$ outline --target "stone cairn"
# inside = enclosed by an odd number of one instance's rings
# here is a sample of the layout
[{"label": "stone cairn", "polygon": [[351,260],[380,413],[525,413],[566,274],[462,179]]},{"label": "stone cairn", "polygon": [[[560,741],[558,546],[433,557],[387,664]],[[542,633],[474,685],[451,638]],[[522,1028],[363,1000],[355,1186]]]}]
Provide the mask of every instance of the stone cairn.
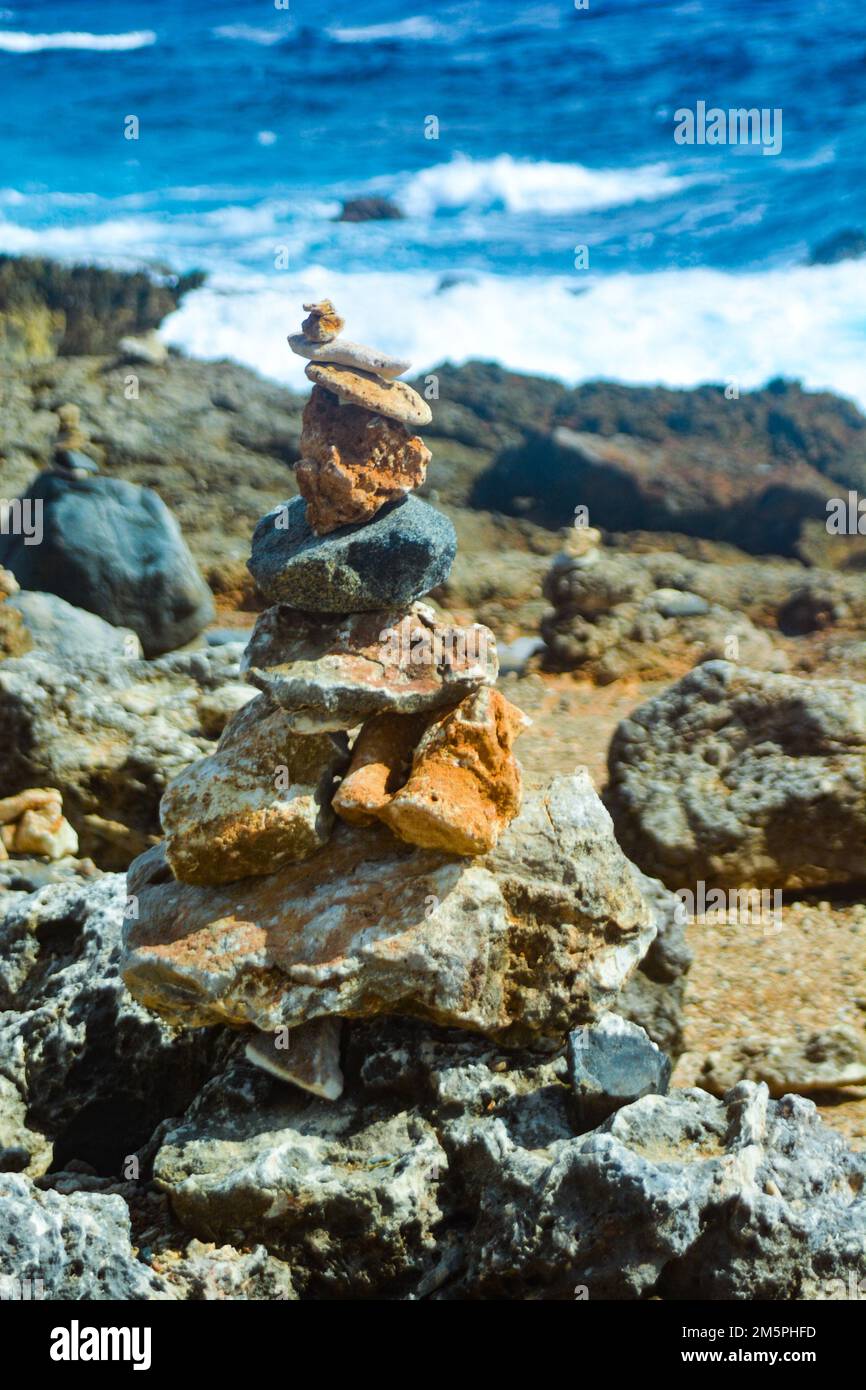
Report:
[{"label": "stone cairn", "polygon": [[[297,477],[301,496],[268,512],[255,529],[249,569],[271,606],[260,615],[242,662],[248,681],[260,692],[230,720],[214,753],[191,765],[167,787],[161,807],[166,862],[177,884],[218,885],[274,874],[285,865],[323,854],[336,816],[356,827],[383,825],[406,845],[463,857],[489,853],[521,806],[521,777],[511,744],[530,721],[494,688],[498,673],[495,638],[483,625],[454,626],[418,599],[448,578],[457,539],[448,519],[411,494],[424,480],[431,454],[413,428],[431,422],[430,406],[399,377],[410,365],[340,336],[344,323],[328,300],[308,306],[302,333],[289,337],[290,349],[305,358],[313,390],[304,412]],[[250,1059],[320,1095],[339,1095],[336,1020],[324,1017],[292,1030],[290,1048],[281,1053],[271,1036],[260,1031],[248,1047]],[[138,979],[136,990],[147,1001],[149,992]]]}]

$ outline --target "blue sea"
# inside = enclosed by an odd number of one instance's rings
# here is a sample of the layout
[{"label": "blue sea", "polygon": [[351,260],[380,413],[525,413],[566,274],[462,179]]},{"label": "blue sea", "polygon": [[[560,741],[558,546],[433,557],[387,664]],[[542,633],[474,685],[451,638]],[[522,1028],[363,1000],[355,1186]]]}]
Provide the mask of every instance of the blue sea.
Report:
[{"label": "blue sea", "polygon": [[[745,389],[780,373],[866,401],[866,259],[809,267],[810,248],[847,227],[866,231],[866,7],[861,0],[588,0],[588,5],[500,0],[430,3],[420,0],[220,0],[17,1],[0,12],[0,250],[116,265],[203,269],[209,278],[162,327],[164,339],[198,356],[231,356],[278,380],[301,385],[303,364],[285,347],[304,300],[329,294],[346,318],[349,335],[411,357],[417,369],[476,356],[573,382],[595,377],[675,385],[734,380]],[[677,142],[677,111],[718,108],[778,112],[778,151],[756,144]],[[406,219],[353,224],[334,221],[344,197],[383,194],[403,208]]]}]

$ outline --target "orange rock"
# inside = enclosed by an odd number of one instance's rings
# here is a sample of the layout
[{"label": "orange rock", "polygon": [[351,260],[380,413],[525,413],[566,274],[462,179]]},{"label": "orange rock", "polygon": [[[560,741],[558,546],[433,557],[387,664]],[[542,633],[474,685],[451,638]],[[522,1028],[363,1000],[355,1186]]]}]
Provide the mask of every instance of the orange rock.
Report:
[{"label": "orange rock", "polygon": [[304,335],[313,342],[326,342],[332,340],[341,332],[345,322],[337,313],[331,301],[326,299],[320,302],[304,304],[304,310],[308,312],[309,317],[303,321],[302,328]]},{"label": "orange rock", "polygon": [[300,446],[303,457],[295,470],[299,489],[307,504],[307,516],[316,534],[326,534],[342,526],[366,521],[388,502],[392,502],[423,483],[431,453],[418,436],[412,436],[405,426],[359,406],[341,405],[333,394],[317,385],[304,409]]},{"label": "orange rock", "polygon": [[370,824],[407,780],[411,769],[414,750],[430,720],[428,714],[404,715],[386,713],[374,716],[366,721],[354,744],[349,771],[338,788],[332,803],[333,808],[346,822],[363,825]]},{"label": "orange rock", "polygon": [[[497,690],[485,686],[450,710],[422,721],[401,716],[381,716],[368,721],[356,742],[350,768],[334,800],[334,809],[345,819],[364,824],[373,816],[386,823],[400,839],[420,846],[465,855],[485,854],[495,845],[503,829],[521,808],[521,773],[511,751],[514,740],[530,721]],[[406,773],[410,750],[422,722],[423,731],[411,757],[411,770]]]}]

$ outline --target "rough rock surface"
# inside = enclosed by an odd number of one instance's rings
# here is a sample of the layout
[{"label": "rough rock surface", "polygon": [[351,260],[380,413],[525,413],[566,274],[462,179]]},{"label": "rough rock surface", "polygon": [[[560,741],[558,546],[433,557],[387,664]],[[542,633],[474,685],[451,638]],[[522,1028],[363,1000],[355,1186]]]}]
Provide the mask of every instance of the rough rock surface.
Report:
[{"label": "rough rock surface", "polygon": [[467,855],[480,855],[492,849],[520,809],[522,789],[521,771],[512,751],[513,742],[531,721],[497,690],[483,687],[452,710],[432,718],[415,749],[408,778],[375,814],[403,840],[426,848]]},{"label": "rough rock surface", "polygon": [[618,726],[610,747],[608,800],[622,845],[640,866],[673,887],[693,890],[699,881],[724,887],[802,887],[864,880],[866,868],[866,687],[849,681],[809,679],[744,670],[726,662],[716,661],[700,666],[668,690],[646,703]]},{"label": "rough rock surface", "polygon": [[52,1162],[75,1157],[109,1173],[146,1141],[161,1118],[187,1103],[204,1078],[213,1038],[193,1032],[177,1035],[131,999],[117,972],[124,913],[135,911],[120,875],[108,875],[96,881],[78,880],[49,886],[32,895],[16,895],[11,905],[4,899],[0,928],[0,1126],[4,1151],[19,1150],[16,1168],[38,1178]]},{"label": "rough rock surface", "polygon": [[568,1078],[573,1094],[573,1103],[578,1124],[583,1129],[592,1128],[624,1106],[649,1094],[663,1094],[667,1092],[672,1070],[670,1059],[655,1045],[643,1029],[612,1012],[604,1012],[595,1022],[574,1030],[568,1037]]},{"label": "rough rock surface", "polygon": [[65,813],[79,836],[82,854],[91,856],[104,868],[125,868],[132,858],[157,840],[159,832],[158,804],[169,780],[214,746],[205,734],[221,732],[204,715],[214,713],[207,702],[219,691],[238,690],[246,700],[254,693],[240,683],[237,644],[200,652],[171,655],[152,662],[89,658],[86,653],[73,663],[36,652],[0,663],[0,722],[5,736],[0,742],[0,787],[9,794],[36,786],[55,786],[62,794]]},{"label": "rough rock surface", "polygon": [[385,380],[372,373],[356,368],[321,362],[309,362],[304,374],[315,384],[325,388],[339,397],[341,401],[387,417],[408,426],[424,426],[432,421],[432,412],[429,405],[409,384],[399,380]]},{"label": "rough rock surface", "polygon": [[[591,1298],[848,1298],[848,1280],[866,1277],[866,1158],[821,1124],[811,1102],[792,1096],[768,1103],[765,1088],[744,1081],[722,1101],[694,1089],[648,1097],[622,1109],[590,1134],[575,1135],[564,1056],[546,1056],[408,1019],[352,1020],[344,1049],[345,1091],[338,1101],[312,1099],[242,1059],[244,1038],[206,1053],[211,1031],[187,1036],[187,1064],[177,1052],[185,1045],[129,1002],[118,981],[116,952],[93,956],[119,934],[123,885],[115,878],[75,889],[82,921],[68,933],[69,888],[50,888],[14,907],[14,951],[4,942],[3,961],[16,961],[14,1013],[30,1014],[22,992],[67,1002],[45,1012],[36,1087],[53,1091],[53,1104],[42,1116],[53,1138],[67,1122],[50,1191],[40,1191],[16,1173],[0,1174],[0,1275],[42,1281],[45,1298],[389,1298],[573,1300],[580,1285]],[[127,1211],[158,1200],[149,1178],[151,1161],[154,1184],[170,1199],[175,1233],[130,1239]],[[62,1170],[68,1158],[82,1156],[106,1172],[138,1147],[145,1165],[140,1184]],[[112,1155],[100,1154],[85,1142],[107,1131],[119,1132]],[[99,1114],[84,1100],[95,1084],[115,1099]],[[64,1118],[83,1109],[88,1121],[73,1129]],[[106,998],[126,1001],[119,1017],[106,1010]],[[120,1106],[131,1078],[134,1092],[128,1114]]]},{"label": "rough rock surface", "polygon": [[0,860],[9,854],[38,855],[52,861],[60,860],[76,853],[78,849],[78,840],[74,831],[62,814],[62,796],[56,788],[35,788],[0,800]]},{"label": "rough rock surface", "polygon": [[411,771],[414,752],[429,722],[429,716],[422,713],[413,715],[378,714],[366,721],[352,746],[350,765],[337,790],[332,803],[335,811],[349,824],[371,825],[400,788],[405,786]]},{"label": "rough rock surface", "polygon": [[637,969],[626,982],[616,1001],[616,1012],[640,1026],[660,1048],[675,1060],[683,1050],[683,1025],[686,979],[693,959],[688,946],[680,900],[659,881],[634,868],[642,893],[654,912],[657,926],[657,935]]},{"label": "rough rock surface", "polygon": [[131,628],[116,627],[96,615],[72,604],[52,593],[24,590],[7,601],[8,607],[20,613],[24,627],[29,632],[33,647],[62,659],[79,657],[83,654],[139,658],[142,654],[141,642]]},{"label": "rough rock surface", "polygon": [[493,633],[479,624],[459,628],[442,619],[427,605],[415,604],[407,615],[402,609],[333,617],[305,614],[280,603],[261,614],[241,661],[250,681],[264,691],[287,713],[288,727],[301,732],[351,729],[373,715],[384,711],[405,715],[456,703],[479,685],[494,684],[499,670]]},{"label": "rough rock surface", "polygon": [[456,550],[456,535],[448,518],[411,495],[400,502],[383,508],[372,521],[361,527],[343,528],[322,538],[316,536],[307,520],[305,501],[298,497],[273,509],[259,521],[254,533],[249,569],[263,593],[273,602],[285,602],[297,608],[318,612],[352,613],[408,605],[447,579]]},{"label": "rough rock surface", "polygon": [[316,534],[327,534],[345,525],[360,524],[373,516],[383,505],[395,501],[424,482],[431,453],[417,435],[411,435],[404,425],[352,405],[341,404],[330,392],[315,386],[304,412],[300,446],[303,457],[295,469],[299,490],[307,504],[307,517]]},{"label": "rough rock surface", "polygon": [[78,1301],[133,1300],[169,1300],[178,1296],[165,1281],[137,1259],[131,1244],[129,1213],[121,1195],[83,1192],[63,1195],[54,1191],[39,1191],[25,1176],[0,1173],[0,1297]]},{"label": "rough rock surface", "polygon": [[[792,585],[802,584],[807,571],[795,564],[728,565],[692,560],[675,553],[627,554],[608,547],[575,554],[586,528],[576,528],[544,579],[543,591],[554,607],[543,616],[540,629],[547,645],[545,664],[555,670],[583,669],[602,684],[626,674],[655,675],[679,674],[684,666],[721,658],[736,659],[753,668],[785,670],[787,653],[774,640],[784,626],[783,612],[790,599]],[[843,590],[853,597],[857,582],[838,578],[832,583],[839,596],[838,615],[844,610]],[[805,584],[809,593],[815,585],[814,578]]]},{"label": "rough rock surface", "polygon": [[22,588],[47,591],[96,614],[115,626],[131,628],[139,636],[146,656],[154,656],[182,646],[196,636],[214,617],[211,594],[199,573],[172,514],[155,492],[104,475],[78,481],[43,472],[30,485],[23,497],[41,505],[43,536],[39,545],[27,545],[20,536],[0,536],[0,562],[13,572]]},{"label": "rough rock surface", "polygon": [[331,300],[325,300],[305,304],[304,308],[308,316],[302,323],[303,336],[317,343],[326,343],[335,340],[344,327],[344,320],[340,317]]},{"label": "rough rock surface", "polygon": [[842,1023],[800,1038],[754,1037],[737,1039],[706,1055],[696,1083],[713,1094],[721,1095],[742,1079],[766,1083],[772,1097],[790,1092],[804,1094],[828,1092],[852,1086],[866,1086],[866,1039],[862,1032]]},{"label": "rough rock surface", "polygon": [[287,716],[262,695],[243,707],[226,726],[215,753],[192,764],[172,780],[159,806],[167,859],[177,879],[190,884],[216,884],[273,872],[284,864],[306,858],[327,842],[333,820],[330,804],[335,780],[349,760],[346,735],[318,734],[304,737],[293,733]]},{"label": "rough rock surface", "polygon": [[302,1297],[573,1299],[580,1284],[591,1298],[793,1299],[847,1297],[839,1281],[866,1274],[864,1181],[866,1161],[821,1123],[811,1102],[795,1097],[768,1103],[766,1088],[742,1082],[723,1102],[695,1089],[644,1098],[614,1114],[596,1131],[576,1137],[569,1109],[564,1060],[505,1052],[479,1038],[440,1033],[408,1023],[351,1024],[346,1093],[337,1104],[306,1099],[238,1062],[205,1088],[183,1119],[163,1132],[153,1171],[183,1225],[204,1240],[262,1242],[277,1257],[289,1262]]},{"label": "rough rock surface", "polygon": [[656,936],[655,919],[613,837],[608,817],[586,774],[556,779],[546,791],[529,797],[490,855],[470,860],[404,845],[385,830],[336,826],[326,850],[299,865],[223,889],[173,883],[160,847],[132,865],[128,885],[141,904],[138,919],[129,922],[123,975],[135,998],[182,1026],[228,1022],[267,1031],[326,1015],[409,1014],[437,1023],[478,1030],[517,1043],[529,1037],[549,1046],[561,1041],[571,1027],[610,1000]]}]

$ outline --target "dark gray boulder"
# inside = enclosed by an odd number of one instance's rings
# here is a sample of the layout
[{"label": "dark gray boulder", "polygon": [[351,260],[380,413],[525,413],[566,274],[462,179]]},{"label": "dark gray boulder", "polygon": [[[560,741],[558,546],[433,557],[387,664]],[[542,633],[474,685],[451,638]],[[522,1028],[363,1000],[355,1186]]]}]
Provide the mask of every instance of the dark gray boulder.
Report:
[{"label": "dark gray boulder", "polygon": [[50,471],[39,474],[22,497],[41,510],[42,537],[38,544],[27,544],[24,537],[10,534],[0,537],[0,564],[11,570],[23,589],[49,592],[120,627],[129,627],[137,634],[147,657],[170,651],[191,641],[215,616],[212,595],[198,571],[175,520],[161,499],[151,491],[112,477],[66,478]]},{"label": "dark gray boulder", "polygon": [[307,520],[305,503],[301,497],[280,505],[263,517],[254,531],[249,569],[262,592],[273,602],[284,601],[296,608],[316,612],[352,613],[407,605],[447,580],[456,551],[456,534],[448,517],[411,495],[400,502],[382,509],[369,524],[341,528],[323,537],[316,536]]}]

